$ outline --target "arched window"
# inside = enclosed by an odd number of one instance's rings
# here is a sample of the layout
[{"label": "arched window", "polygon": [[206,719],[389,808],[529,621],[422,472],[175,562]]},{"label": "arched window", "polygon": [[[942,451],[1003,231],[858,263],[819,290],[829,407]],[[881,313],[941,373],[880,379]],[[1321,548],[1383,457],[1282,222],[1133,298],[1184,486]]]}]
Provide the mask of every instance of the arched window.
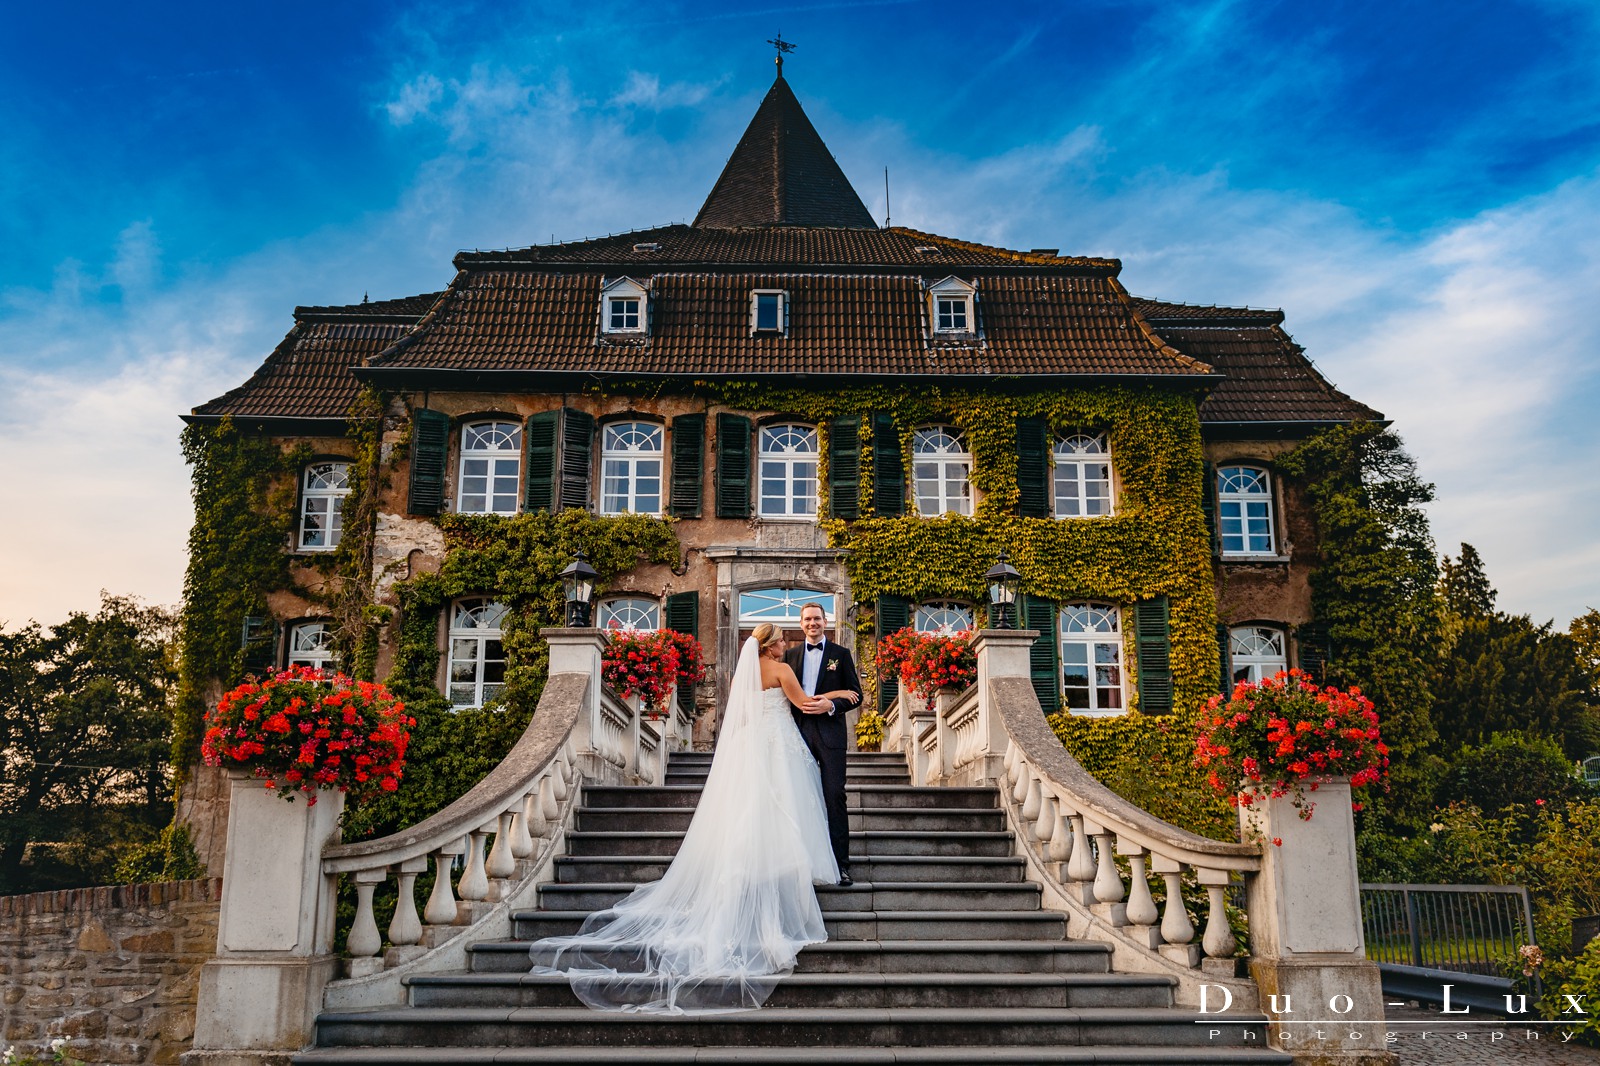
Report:
[{"label": "arched window", "polygon": [[1059,626],[1065,702],[1065,708],[1078,713],[1096,715],[1120,713],[1126,708],[1123,684],[1123,650],[1119,608],[1113,605],[1090,603],[1068,603],[1061,609]]},{"label": "arched window", "polygon": [[522,444],[522,426],[512,421],[488,421],[466,425],[462,431],[457,512],[465,514],[508,514],[517,514]]},{"label": "arched window", "polygon": [[325,461],[309,464],[303,471],[298,546],[301,551],[331,551],[339,545],[342,532],[342,508],[344,499],[349,493],[349,462]]},{"label": "arched window", "polygon": [[816,603],[822,606],[827,621],[831,623],[835,617],[835,598],[833,594],[804,589],[779,588],[742,591],[739,596],[739,623],[741,627],[752,627],[763,622],[773,622],[788,628],[798,629],[802,607],[807,603]]},{"label": "arched window", "polygon": [[664,429],[659,425],[642,422],[623,422],[604,426],[602,442],[602,514],[630,513],[653,515],[661,514],[663,473]]},{"label": "arched window", "polygon": [[1227,466],[1219,468],[1217,485],[1219,530],[1223,555],[1274,555],[1274,541],[1271,488],[1269,474],[1265,469],[1249,466]]},{"label": "arched window", "polygon": [[660,607],[656,601],[642,598],[624,598],[604,601],[599,605],[598,624],[600,628],[630,631],[651,631],[660,629]]},{"label": "arched window", "polygon": [[1229,629],[1229,656],[1232,668],[1232,681],[1256,683],[1288,669],[1284,633],[1276,628],[1257,626],[1248,626]]},{"label": "arched window", "polygon": [[913,462],[916,494],[919,513],[926,516],[936,516],[948,513],[967,515],[972,514],[972,497],[969,477],[972,460],[959,430],[946,426],[930,426],[916,429],[913,434]]},{"label": "arched window", "polygon": [[951,601],[937,601],[923,604],[916,608],[913,621],[915,631],[923,633],[946,634],[974,629],[974,615],[971,606]]},{"label": "arched window", "polygon": [[760,430],[760,482],[759,513],[762,518],[813,518],[817,511],[819,437],[816,428],[802,425],[770,425]]},{"label": "arched window", "polygon": [[330,628],[324,621],[298,623],[289,630],[287,666],[300,666],[332,672],[336,667],[336,654]]},{"label": "arched window", "polygon": [[1059,439],[1054,447],[1055,469],[1054,477],[1055,499],[1055,514],[1057,518],[1096,517],[1111,514],[1113,508],[1111,462],[1105,436],[1077,434]]},{"label": "arched window", "polygon": [[480,707],[497,694],[503,686],[506,665],[502,626],[508,608],[487,598],[472,598],[457,601],[452,610],[449,633],[448,696],[453,708]]}]

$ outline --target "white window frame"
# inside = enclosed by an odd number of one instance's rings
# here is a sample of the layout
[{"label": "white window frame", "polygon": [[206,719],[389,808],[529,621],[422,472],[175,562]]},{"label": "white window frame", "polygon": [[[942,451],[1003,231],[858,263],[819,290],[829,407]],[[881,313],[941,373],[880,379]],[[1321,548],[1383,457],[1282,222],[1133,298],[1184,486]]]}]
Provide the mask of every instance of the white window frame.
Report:
[{"label": "white window frame", "polygon": [[[338,548],[342,535],[342,508],[344,499],[349,495],[349,462],[340,460],[319,460],[306,465],[301,478],[301,506],[297,534],[297,550],[304,552],[330,552]],[[323,543],[308,543],[318,537]]]},{"label": "white window frame", "polygon": [[[1232,463],[1217,468],[1217,517],[1221,554],[1225,557],[1274,557],[1278,553],[1274,521],[1275,512],[1270,471],[1260,465],[1248,463]],[[1230,548],[1230,540],[1237,542]]]},{"label": "white window frame", "polygon": [[[799,423],[775,423],[760,427],[758,435],[757,478],[757,515],[763,520],[816,521],[818,510],[820,459],[820,434],[817,427]],[[795,438],[802,440],[808,447],[795,446]],[[781,488],[779,492],[768,492],[775,487]]]},{"label": "white window frame", "polygon": [[[751,291],[750,314],[750,330],[753,335],[771,335],[786,336],[789,330],[789,294],[786,290],[772,289],[756,289]],[[775,325],[763,328],[759,323],[759,307],[763,296],[775,297],[776,303]]]},{"label": "white window frame", "polygon": [[598,606],[597,625],[602,629],[630,632],[648,632],[661,630],[661,604],[656,600],[638,597],[620,597],[602,601]]},{"label": "white window frame", "polygon": [[[648,334],[649,324],[649,293],[647,287],[630,277],[623,277],[603,281],[601,292],[601,332],[608,335],[643,336]],[[615,323],[613,316],[615,309],[612,304],[618,301],[635,301],[636,305],[632,322]]]},{"label": "white window frame", "polygon": [[[1121,608],[1114,604],[1092,601],[1061,604],[1058,616],[1058,640],[1061,665],[1059,679],[1063,695],[1062,708],[1075,715],[1103,717],[1125,714],[1128,706],[1125,657]],[[1067,686],[1065,677],[1069,665],[1081,665],[1087,669],[1087,686]],[[1074,692],[1083,693],[1088,706],[1072,706]],[[1104,684],[1099,683],[1102,669],[1114,672],[1114,680]],[[1081,628],[1071,628],[1081,621],[1087,623]],[[1073,649],[1073,662],[1069,662],[1069,649]],[[1081,655],[1082,663],[1075,661]]]},{"label": "white window frame", "polygon": [[[447,640],[447,667],[445,681],[445,694],[453,709],[480,708],[503,689],[506,664],[503,622],[509,608],[490,597],[472,597],[458,600],[452,605]],[[469,702],[458,701],[459,694],[469,695]],[[462,688],[470,689],[470,693],[459,693]],[[499,680],[491,679],[497,673]]]},{"label": "white window frame", "polygon": [[971,476],[973,459],[960,430],[953,426],[940,424],[918,427],[913,430],[912,453],[913,481],[918,513],[926,517],[936,517],[952,513],[964,516],[972,516],[974,504]]},{"label": "white window frame", "polygon": [[1229,628],[1229,660],[1232,685],[1245,681],[1257,683],[1289,668],[1287,653],[1287,637],[1284,629],[1263,625],[1248,625]]},{"label": "white window frame", "polygon": [[[1058,438],[1052,448],[1053,465],[1052,486],[1054,513],[1058,519],[1110,517],[1115,512],[1115,492],[1114,473],[1108,441],[1104,434],[1073,434]],[[1093,495],[1089,490],[1102,486],[1104,495]]]},{"label": "white window frame", "polygon": [[945,635],[976,629],[976,615],[971,605],[957,601],[931,601],[918,605],[914,610],[912,623],[914,632]]},{"label": "white window frame", "polygon": [[741,590],[738,594],[738,624],[741,629],[756,626],[763,622],[773,622],[786,629],[798,629],[803,605],[813,602],[823,606],[826,623],[830,629],[835,620],[836,594],[811,589],[776,587],[758,587]]},{"label": "white window frame", "polygon": [[[509,419],[491,419],[472,421],[461,428],[458,465],[456,512],[462,514],[490,514],[513,515],[520,511],[523,432],[522,424]],[[483,447],[483,438],[491,433],[503,443],[510,442],[509,446]],[[468,507],[469,498],[482,497],[482,506]],[[482,472],[473,471],[468,464],[484,463]],[[481,481],[482,491],[469,492],[469,488],[477,488]]]},{"label": "white window frame", "polygon": [[337,653],[333,643],[331,626],[325,621],[300,622],[291,626],[288,633],[286,665],[290,667],[301,666],[330,673],[335,672]]},{"label": "white window frame", "polygon": [[[620,421],[603,424],[601,428],[600,514],[609,515],[631,513],[658,516],[662,514],[665,491],[665,428],[659,424],[645,421]],[[640,491],[654,481],[655,492]],[[654,506],[640,506],[652,502]]]},{"label": "white window frame", "polygon": [[[929,287],[929,300],[928,309],[930,330],[934,337],[971,337],[977,335],[976,306],[976,286],[954,276],[949,276]],[[964,322],[956,323],[954,307],[949,312],[941,308],[941,300],[960,306],[959,313]]]}]

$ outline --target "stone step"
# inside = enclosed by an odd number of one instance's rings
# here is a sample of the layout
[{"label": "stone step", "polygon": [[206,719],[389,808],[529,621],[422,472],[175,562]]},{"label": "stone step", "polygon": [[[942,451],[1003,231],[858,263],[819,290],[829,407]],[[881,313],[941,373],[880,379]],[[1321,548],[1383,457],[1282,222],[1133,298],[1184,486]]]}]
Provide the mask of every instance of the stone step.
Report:
[{"label": "stone step", "polygon": [[[589,1047],[567,1046],[495,1048],[494,1063],[525,1064],[573,1064],[579,1066],[694,1066],[701,1064],[784,1064],[788,1066],[1039,1066],[1292,1066],[1292,1056],[1257,1046],[1151,1046],[1132,1044],[1116,1047],[1005,1047],[846,1047],[836,1046],[765,1048],[735,1047]],[[483,1048],[426,1048],[338,1047],[316,1049],[293,1056],[289,1061],[300,1066],[391,1066],[398,1064],[480,1065],[487,1059]]]},{"label": "stone step", "polygon": [[[980,810],[961,808],[872,808],[852,810],[849,816],[849,827],[854,830],[911,830],[927,833],[951,831],[999,831],[1005,828],[1005,814],[998,809]],[[676,806],[619,808],[582,806],[578,808],[576,826],[579,831],[611,832],[622,831],[685,831],[698,808]]]},{"label": "stone step", "polygon": [[[849,768],[846,774],[846,787],[861,785],[896,784],[910,786],[909,774],[903,771]],[[707,779],[707,773],[703,771],[674,771],[669,769],[662,783],[667,786],[703,786]]]},{"label": "stone step", "polygon": [[[866,764],[889,763],[906,766],[906,756],[896,752],[877,752],[847,751],[848,764]],[[669,754],[669,765],[688,764],[709,764],[715,756],[715,751],[684,751]]]},{"label": "stone step", "polygon": [[[895,808],[974,809],[999,809],[997,790],[989,787],[952,787],[948,788],[885,784],[856,785],[847,783],[847,800],[850,808],[869,809]],[[628,786],[585,785],[582,804],[589,808],[695,807],[703,789],[697,785]]]},{"label": "stone step", "polygon": [[[796,973],[917,973],[932,974],[952,972],[1005,973],[1076,973],[1109,974],[1111,947],[1098,942],[1075,940],[991,940],[835,941],[803,948],[796,961]],[[468,947],[469,968],[474,972],[527,973],[531,966],[530,945],[526,940],[483,941]]]},{"label": "stone step", "polygon": [[[1064,916],[1052,911],[1012,911],[909,910],[903,911],[836,911],[823,913],[826,932],[830,940],[868,941],[879,940],[1063,940],[1066,934]],[[512,935],[518,939],[535,940],[546,937],[576,934],[589,910],[563,911],[522,911],[512,915]]]},{"label": "stone step", "polygon": [[[1028,882],[1011,884],[935,882],[912,886],[888,884],[877,885],[858,878],[851,888],[828,885],[816,886],[816,895],[824,912],[893,911],[1030,911],[1040,909],[1041,890],[1038,885]],[[612,907],[637,887],[627,883],[558,883],[544,884],[539,890],[539,910],[565,911],[596,910]]]},{"label": "stone step", "polygon": [[[1012,854],[1012,835],[1009,831],[989,832],[951,832],[932,834],[898,830],[852,831],[849,835],[849,852],[853,866],[856,858],[881,855],[963,856],[971,855],[1007,856]],[[642,856],[675,855],[683,840],[684,832],[574,832],[566,834],[569,856],[637,855]]]},{"label": "stone step", "polygon": [[[994,974],[983,973],[897,974],[865,973],[789,974],[766,1001],[769,1008],[906,1008],[911,1007],[978,1008],[1002,1003],[1009,1007],[1171,1007],[1173,978],[1145,975],[1062,973]],[[490,972],[416,976],[407,980],[412,1007],[462,1007],[575,1008],[581,1006],[564,975]]]},{"label": "stone step", "polygon": [[[885,884],[917,884],[929,882],[1016,883],[1024,880],[1026,865],[1022,858],[1009,856],[961,856],[939,857],[909,856],[873,856],[859,859],[852,863],[852,876],[879,887]],[[563,883],[635,883],[657,880],[664,875],[672,859],[668,856],[602,856],[580,857],[562,856],[555,859],[556,880]]]},{"label": "stone step", "polygon": [[1264,1019],[1248,1018],[1257,1025],[1217,1025],[1215,1020],[1178,1008],[904,1008],[887,1012],[871,1008],[775,1008],[696,1016],[651,1016],[580,1009],[408,1008],[323,1013],[317,1020],[317,1043],[322,1047],[383,1045],[409,1047],[510,1047],[551,1046],[722,1048],[864,1047],[990,1047],[1002,1043],[1011,1048],[1093,1044],[1161,1046],[1243,1046],[1251,1033],[1258,1044],[1265,1038]]}]

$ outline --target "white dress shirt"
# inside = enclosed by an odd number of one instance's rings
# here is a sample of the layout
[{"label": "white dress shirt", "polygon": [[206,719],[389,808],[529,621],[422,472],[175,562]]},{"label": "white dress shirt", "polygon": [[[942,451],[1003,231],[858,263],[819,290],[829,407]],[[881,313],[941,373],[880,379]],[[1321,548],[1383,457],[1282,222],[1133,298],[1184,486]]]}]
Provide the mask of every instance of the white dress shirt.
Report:
[{"label": "white dress shirt", "polygon": [[818,681],[823,663],[825,647],[823,642],[812,644],[808,642],[804,647],[802,663],[802,686],[807,695],[816,695]]}]

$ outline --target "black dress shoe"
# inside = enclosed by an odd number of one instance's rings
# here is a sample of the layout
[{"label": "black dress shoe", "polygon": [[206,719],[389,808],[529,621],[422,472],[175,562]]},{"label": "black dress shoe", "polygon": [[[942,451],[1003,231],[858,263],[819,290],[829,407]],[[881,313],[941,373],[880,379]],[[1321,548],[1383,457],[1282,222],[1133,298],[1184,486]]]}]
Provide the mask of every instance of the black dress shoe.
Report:
[{"label": "black dress shoe", "polygon": [[846,870],[840,872],[840,878],[838,882],[838,887],[852,887],[854,882],[849,872]]}]

